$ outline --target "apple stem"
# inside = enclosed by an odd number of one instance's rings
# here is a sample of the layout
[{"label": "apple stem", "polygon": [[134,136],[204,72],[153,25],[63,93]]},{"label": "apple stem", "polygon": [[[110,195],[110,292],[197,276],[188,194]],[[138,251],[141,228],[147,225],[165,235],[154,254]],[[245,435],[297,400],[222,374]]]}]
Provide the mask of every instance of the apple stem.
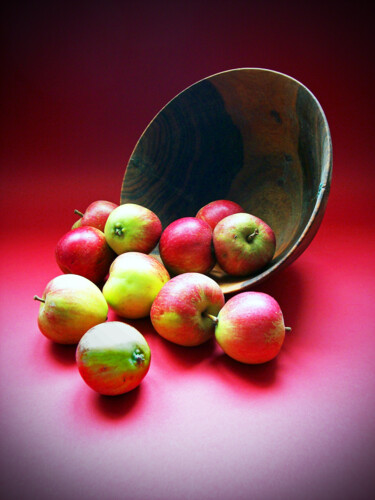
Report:
[{"label": "apple stem", "polygon": [[285,331],[287,332],[291,332],[292,330],[292,328],[290,327],[285,327]]},{"label": "apple stem", "polygon": [[215,316],[206,312],[204,312],[203,315],[211,319],[215,325],[218,323],[218,318]]},{"label": "apple stem", "polygon": [[247,237],[247,241],[250,242],[254,239],[255,236],[259,234],[259,230],[257,228]]},{"label": "apple stem", "polygon": [[83,213],[76,209],[75,208],[74,213],[80,216],[81,217],[85,216],[84,215]]},{"label": "apple stem", "polygon": [[45,303],[45,300],[44,299],[39,297],[39,296],[36,295],[32,298],[35,300],[37,300],[41,302]]}]

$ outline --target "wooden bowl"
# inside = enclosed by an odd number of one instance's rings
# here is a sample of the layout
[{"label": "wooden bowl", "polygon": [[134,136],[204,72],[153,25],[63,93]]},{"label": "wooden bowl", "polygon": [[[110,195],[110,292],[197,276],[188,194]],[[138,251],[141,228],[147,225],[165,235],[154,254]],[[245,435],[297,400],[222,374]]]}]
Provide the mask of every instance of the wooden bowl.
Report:
[{"label": "wooden bowl", "polygon": [[164,228],[175,219],[195,215],[202,206],[216,199],[228,199],[239,203],[246,211],[259,217],[272,227],[276,235],[277,247],[273,260],[268,266],[254,275],[239,278],[226,275],[216,266],[210,275],[220,284],[224,293],[243,291],[264,280],[296,259],[307,247],[317,232],[325,210],[330,187],[332,168],[332,146],[328,123],[319,102],[307,88],[291,77],[274,71],[263,69],[244,68],[231,70],[216,74],[199,81],[180,93],[163,108],[150,123],[138,141],[126,169],[121,192],[121,203],[133,202],[148,207],[160,217]]}]

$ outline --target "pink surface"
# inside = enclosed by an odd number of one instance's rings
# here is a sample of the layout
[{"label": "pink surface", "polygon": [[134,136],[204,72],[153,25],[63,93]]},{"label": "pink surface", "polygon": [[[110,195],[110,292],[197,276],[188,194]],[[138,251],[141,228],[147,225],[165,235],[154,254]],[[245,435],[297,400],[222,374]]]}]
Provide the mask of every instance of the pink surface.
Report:
[{"label": "pink surface", "polygon": [[[296,5],[287,12],[275,3],[252,8],[250,4],[223,1],[212,15],[213,2],[204,3],[203,10],[175,2],[167,10],[158,8],[158,2],[132,8],[125,2],[91,3],[74,7],[8,7],[2,30],[6,45],[2,99],[6,119],[2,118],[1,199],[2,229],[0,255],[1,277],[0,421],[2,490],[8,498],[130,498],[135,499],[370,498],[374,488],[375,410],[374,203],[373,134],[373,76],[369,70],[370,23],[365,12],[316,6],[305,13]],[[333,133],[334,175],[327,211],[319,232],[307,250],[294,264],[256,289],[270,294],[280,303],[287,325],[293,327],[277,360],[263,366],[247,367],[228,359],[214,342],[192,349],[175,346],[160,338],[146,319],[132,322],[145,336],[152,350],[151,369],[139,388],[125,396],[110,398],[97,395],[80,378],[74,359],[75,348],[53,345],[39,333],[37,325],[38,304],[31,297],[41,293],[49,280],[61,273],[54,259],[55,243],[74,223],[73,209],[81,210],[97,198],[118,202],[124,167],[139,136],[153,115],[175,94],[198,79],[218,71],[241,66],[266,67],[286,73],[305,83],[321,102]]]}]

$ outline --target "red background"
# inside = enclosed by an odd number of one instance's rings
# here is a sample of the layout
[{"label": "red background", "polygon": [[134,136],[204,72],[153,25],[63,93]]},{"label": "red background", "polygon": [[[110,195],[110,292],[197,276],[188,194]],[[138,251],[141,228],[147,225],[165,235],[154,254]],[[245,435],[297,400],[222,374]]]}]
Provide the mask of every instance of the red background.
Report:
[{"label": "red background", "polygon": [[[1,487],[9,498],[131,498],[135,499],[368,498],[374,488],[375,444],[374,356],[375,344],[374,269],[374,119],[373,26],[364,1],[349,4],[231,0],[190,2],[157,1],[17,2],[2,8],[1,149],[1,334],[0,369],[1,407]],[[145,335],[154,354],[149,374],[137,390],[117,398],[100,397],[82,382],[74,362],[74,347],[53,346],[37,330],[38,304],[32,300],[59,271],[54,259],[54,246],[75,220],[73,209],[83,209],[96,198],[118,202],[125,165],[140,134],[159,109],[185,87],[210,74],[237,67],[264,67],[285,73],[304,83],[318,98],[326,114],[332,132],[334,163],[332,187],[326,214],[318,234],[303,255],[287,269],[257,288],[276,297],[292,330],[278,359],[264,366],[247,368],[224,357],[214,342],[189,350],[166,343],[153,331],[148,320],[133,322]]]}]

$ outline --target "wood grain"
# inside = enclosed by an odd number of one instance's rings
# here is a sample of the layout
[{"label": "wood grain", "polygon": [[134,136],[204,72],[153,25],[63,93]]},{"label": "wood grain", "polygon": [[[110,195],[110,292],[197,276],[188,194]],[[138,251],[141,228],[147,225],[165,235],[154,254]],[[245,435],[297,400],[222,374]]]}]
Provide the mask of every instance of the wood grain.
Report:
[{"label": "wood grain", "polygon": [[195,215],[202,206],[213,200],[226,198],[239,203],[247,211],[265,220],[275,231],[277,242],[276,254],[271,264],[254,276],[235,278],[226,275],[217,267],[210,273],[226,293],[247,289],[294,261],[310,243],[321,222],[327,202],[332,172],[332,146],[328,124],[320,104],[306,87],[286,75],[268,70],[245,68],[216,74],[198,82],[179,94],[162,109],[142,134],[132,154],[126,169],[121,192],[121,203],[131,202],[141,204],[154,211],[160,218],[164,227],[177,218]]}]

